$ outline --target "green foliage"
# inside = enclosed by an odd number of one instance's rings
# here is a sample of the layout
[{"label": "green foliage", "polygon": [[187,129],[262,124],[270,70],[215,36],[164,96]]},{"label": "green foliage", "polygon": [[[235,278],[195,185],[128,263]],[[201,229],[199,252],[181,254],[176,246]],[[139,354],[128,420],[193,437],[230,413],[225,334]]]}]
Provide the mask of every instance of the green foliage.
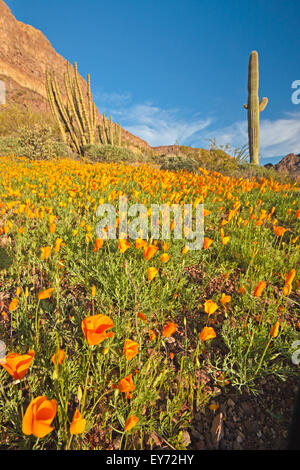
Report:
[{"label": "green foliage", "polygon": [[125,147],[119,147],[115,145],[109,145],[111,144],[104,145],[98,144],[83,146],[83,153],[84,157],[94,162],[115,162],[117,163],[122,161],[127,163],[140,162],[144,160],[144,158]]},{"label": "green foliage", "polygon": [[3,156],[7,156],[11,155],[18,156],[22,156],[23,152],[23,150],[21,146],[17,137],[0,137],[0,155]]},{"label": "green foliage", "polygon": [[179,171],[187,171],[192,172],[196,171],[199,167],[199,162],[195,158],[191,158],[184,155],[168,154],[170,155],[163,155],[159,157],[159,161],[161,164],[161,169],[166,170],[178,172]]},{"label": "green foliage", "polygon": [[51,127],[44,125],[36,125],[30,128],[26,127],[19,130],[18,144],[21,149],[22,155],[30,160],[47,160],[54,157],[62,157],[67,155],[67,146],[61,142],[53,140]]}]

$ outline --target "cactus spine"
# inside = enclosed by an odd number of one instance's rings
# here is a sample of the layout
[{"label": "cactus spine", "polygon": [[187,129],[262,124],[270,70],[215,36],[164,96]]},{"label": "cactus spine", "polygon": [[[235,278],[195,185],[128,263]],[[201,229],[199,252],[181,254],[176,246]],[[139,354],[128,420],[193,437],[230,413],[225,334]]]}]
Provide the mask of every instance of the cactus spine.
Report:
[{"label": "cactus spine", "polygon": [[265,97],[259,102],[258,94],[259,80],[258,53],[256,51],[252,51],[249,58],[248,75],[248,103],[244,105],[244,108],[248,110],[248,134],[249,146],[250,162],[259,165],[259,113],[264,110],[268,102],[268,98]]},{"label": "cactus spine", "polygon": [[67,64],[67,71],[64,75],[64,80],[67,102],[63,101],[56,76],[54,72],[46,71],[46,87],[48,99],[51,111],[59,127],[64,142],[69,143],[73,150],[79,154],[83,154],[83,147],[88,144],[92,144],[99,143],[105,145],[109,144],[114,145],[115,141],[117,145],[121,146],[121,126],[113,123],[111,116],[108,122],[103,112],[102,119],[97,116],[97,109],[92,97],[90,79],[90,75],[88,75],[88,83],[86,100],[84,98],[80,84],[77,64],[75,61],[74,68],[74,77],[71,76],[69,64]]}]

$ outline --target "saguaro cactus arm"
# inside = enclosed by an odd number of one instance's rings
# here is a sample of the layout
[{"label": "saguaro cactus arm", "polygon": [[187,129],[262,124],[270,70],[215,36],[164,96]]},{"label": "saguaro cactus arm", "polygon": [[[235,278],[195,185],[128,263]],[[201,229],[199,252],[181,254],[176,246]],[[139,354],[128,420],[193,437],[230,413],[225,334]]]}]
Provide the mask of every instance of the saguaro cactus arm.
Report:
[{"label": "saguaro cactus arm", "polygon": [[260,112],[264,110],[266,107],[268,103],[268,99],[269,98],[263,97],[260,102],[259,105],[259,110]]}]

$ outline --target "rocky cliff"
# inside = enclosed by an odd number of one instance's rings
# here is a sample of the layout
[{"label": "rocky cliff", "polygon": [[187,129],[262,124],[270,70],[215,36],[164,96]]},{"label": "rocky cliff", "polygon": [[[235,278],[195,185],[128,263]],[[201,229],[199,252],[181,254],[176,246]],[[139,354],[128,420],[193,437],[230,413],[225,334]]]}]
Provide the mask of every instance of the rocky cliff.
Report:
[{"label": "rocky cliff", "polygon": [[[67,68],[67,60],[55,51],[48,39],[38,30],[17,20],[3,0],[0,0],[0,79],[5,83],[7,104],[16,103],[25,106],[29,106],[34,110],[50,112],[45,85],[45,75],[46,69],[55,71],[61,91],[64,98],[64,74]],[[151,149],[147,142],[122,129],[122,138],[128,141],[128,145],[131,145],[137,149]],[[85,79],[80,76],[81,85],[84,93],[87,91],[87,83]],[[71,71],[73,68],[70,63]]]}]

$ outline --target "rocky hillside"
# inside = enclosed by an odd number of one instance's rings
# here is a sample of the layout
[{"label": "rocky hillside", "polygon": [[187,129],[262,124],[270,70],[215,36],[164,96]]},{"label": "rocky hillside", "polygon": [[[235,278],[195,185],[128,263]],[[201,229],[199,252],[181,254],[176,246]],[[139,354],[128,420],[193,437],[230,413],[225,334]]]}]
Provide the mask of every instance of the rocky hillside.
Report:
[{"label": "rocky hillside", "polygon": [[276,171],[286,174],[299,175],[300,173],[300,154],[296,154],[293,153],[286,155],[280,162],[274,165],[270,164],[264,165],[267,167],[272,168]]},{"label": "rocky hillside", "polygon": [[[4,81],[6,90],[6,104],[16,103],[22,105],[28,105],[34,110],[50,112],[45,85],[45,73],[47,69],[55,71],[59,85],[64,97],[64,81],[63,77],[67,67],[67,60],[57,53],[43,33],[31,26],[16,20],[8,7],[3,0],[0,0],[0,80]],[[127,140],[127,144],[141,150],[151,150],[151,147],[143,140],[122,129],[123,135],[123,140]],[[87,92],[87,83],[85,79],[80,77],[81,85],[84,92]]]}]

